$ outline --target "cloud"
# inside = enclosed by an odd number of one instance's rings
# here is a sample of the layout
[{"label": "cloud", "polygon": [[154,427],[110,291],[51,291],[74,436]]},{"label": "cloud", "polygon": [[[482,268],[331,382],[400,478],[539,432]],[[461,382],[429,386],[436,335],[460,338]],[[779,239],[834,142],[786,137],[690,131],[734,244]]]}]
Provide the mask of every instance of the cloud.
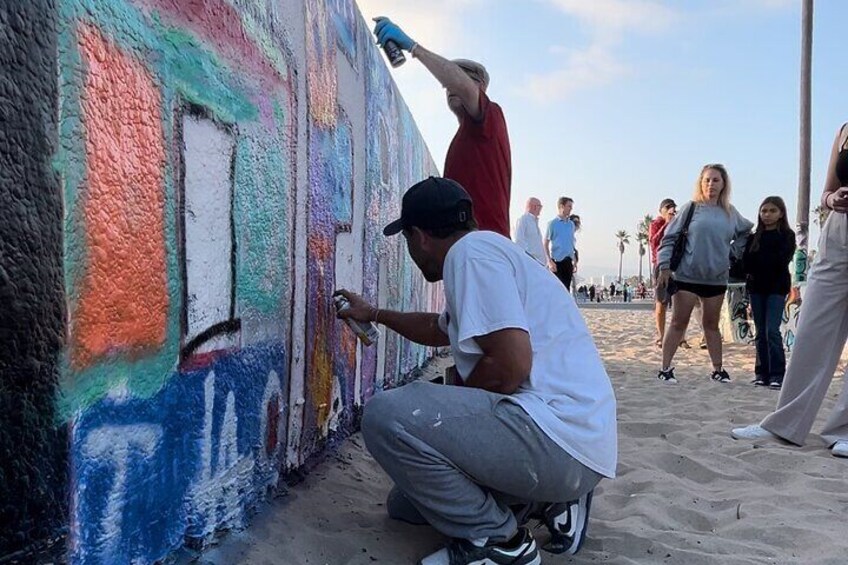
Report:
[{"label": "cloud", "polygon": [[548,0],[551,4],[559,9],[568,16],[576,18],[599,34],[628,31],[649,32],[661,31],[671,25],[677,18],[673,9],[659,2],[646,0],[593,0],[588,2],[584,0]]},{"label": "cloud", "polygon": [[617,48],[627,33],[655,34],[670,28],[679,18],[677,12],[663,3],[649,0],[544,0],[568,17],[575,19],[585,28],[590,39],[589,45],[581,49],[573,49],[560,45],[549,46],[549,53],[563,57],[562,64],[556,69],[547,73],[529,75],[522,93],[536,102],[548,103],[563,99],[577,91],[601,87],[610,84],[632,72],[617,56]]},{"label": "cloud", "polygon": [[568,97],[571,93],[584,89],[601,87],[629,74],[630,70],[616,59],[611,50],[606,46],[598,43],[591,45],[588,49],[565,52],[564,48],[558,47],[553,48],[565,56],[564,66],[549,73],[532,75],[527,79],[525,94],[537,102],[547,103]]}]

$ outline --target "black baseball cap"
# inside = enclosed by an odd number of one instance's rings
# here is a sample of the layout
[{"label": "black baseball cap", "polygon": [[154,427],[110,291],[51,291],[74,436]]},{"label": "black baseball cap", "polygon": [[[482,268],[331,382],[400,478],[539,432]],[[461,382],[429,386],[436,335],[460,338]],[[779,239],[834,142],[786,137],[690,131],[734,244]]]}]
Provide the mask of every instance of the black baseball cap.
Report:
[{"label": "black baseball cap", "polygon": [[434,229],[452,226],[462,223],[473,217],[473,206],[471,197],[459,183],[450,179],[432,176],[408,188],[402,199],[401,217],[387,225],[383,230],[384,235],[389,236],[395,235],[406,228],[417,227],[424,229]]},{"label": "black baseball cap", "polygon": [[669,207],[674,207],[676,208],[677,206],[674,200],[670,198],[666,198],[660,203],[659,210],[662,210]]}]

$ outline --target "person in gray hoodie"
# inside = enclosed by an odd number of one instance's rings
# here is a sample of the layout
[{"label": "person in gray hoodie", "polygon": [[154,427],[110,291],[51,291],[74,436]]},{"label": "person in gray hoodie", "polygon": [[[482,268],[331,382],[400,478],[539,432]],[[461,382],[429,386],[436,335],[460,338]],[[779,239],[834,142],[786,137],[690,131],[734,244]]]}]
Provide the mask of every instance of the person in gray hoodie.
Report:
[{"label": "person in gray hoodie", "polygon": [[[662,366],[658,374],[659,380],[672,384],[677,383],[671,363],[687,327],[696,303],[701,305],[701,320],[712,365],[711,379],[724,383],[730,382],[731,378],[723,366],[721,337],[718,327],[721,309],[727,287],[731,257],[740,259],[754,224],[745,218],[730,204],[731,182],[725,166],[718,164],[708,164],[703,167],[696,184],[692,201],[683,205],[667,228],[659,248],[657,286],[675,295],[671,323],[665,334],[662,349]],[[685,251],[676,270],[672,273],[670,265],[675,243],[692,208],[694,208],[688,228]]]}]

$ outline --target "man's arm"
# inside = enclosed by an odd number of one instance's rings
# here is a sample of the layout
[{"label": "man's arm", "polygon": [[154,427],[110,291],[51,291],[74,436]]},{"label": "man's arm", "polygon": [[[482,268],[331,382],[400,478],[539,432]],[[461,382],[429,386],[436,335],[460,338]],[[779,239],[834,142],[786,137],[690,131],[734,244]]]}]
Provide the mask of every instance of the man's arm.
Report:
[{"label": "man's arm", "polygon": [[465,386],[477,388],[501,394],[513,394],[525,380],[529,378],[532,367],[532,349],[529,333],[522,329],[508,328],[473,338],[482,350],[483,354],[472,372],[465,381]]},{"label": "man's arm", "polygon": [[530,252],[529,239],[526,227],[527,223],[525,220],[525,216],[520,216],[515,227],[515,243],[526,252]]},{"label": "man's arm", "polygon": [[479,121],[483,117],[480,105],[480,85],[468,76],[458,65],[418,44],[411,52],[413,57],[419,59],[422,63],[441,84],[448,91],[459,96],[466,111],[472,118]]},{"label": "man's arm", "polygon": [[366,302],[361,296],[343,289],[335,293],[343,296],[350,302],[350,307],[337,313],[337,316],[341,319],[351,318],[358,321],[367,322],[377,322],[396,332],[408,340],[427,346],[440,347],[449,345],[449,338],[441,329],[438,324],[439,314],[420,312],[409,313],[378,309]]},{"label": "man's arm", "polygon": [[428,50],[413,40],[396,24],[386,17],[373,18],[376,23],[374,33],[382,46],[386,41],[393,41],[402,49],[407,51],[415,58],[419,59],[422,63],[441,84],[445,88],[460,98],[467,113],[475,120],[480,120],[482,116],[479,100],[480,94],[480,86],[472,79],[456,64]]}]

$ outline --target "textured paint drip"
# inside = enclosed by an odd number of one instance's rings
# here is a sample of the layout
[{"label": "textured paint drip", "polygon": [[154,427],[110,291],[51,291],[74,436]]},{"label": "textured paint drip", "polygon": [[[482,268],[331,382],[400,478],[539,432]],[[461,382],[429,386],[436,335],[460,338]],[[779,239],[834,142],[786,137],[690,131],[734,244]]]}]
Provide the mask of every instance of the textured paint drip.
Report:
[{"label": "textured paint drip", "polygon": [[112,353],[134,353],[161,345],[165,339],[168,308],[165,254],[163,175],[164,153],[160,95],[151,77],[141,64],[126,56],[93,27],[83,26],[78,30],[86,75],[82,104],[86,136],[87,189],[85,207],[85,220],[87,256],[80,297],[71,315],[73,359],[76,368],[88,365],[96,358]]}]

